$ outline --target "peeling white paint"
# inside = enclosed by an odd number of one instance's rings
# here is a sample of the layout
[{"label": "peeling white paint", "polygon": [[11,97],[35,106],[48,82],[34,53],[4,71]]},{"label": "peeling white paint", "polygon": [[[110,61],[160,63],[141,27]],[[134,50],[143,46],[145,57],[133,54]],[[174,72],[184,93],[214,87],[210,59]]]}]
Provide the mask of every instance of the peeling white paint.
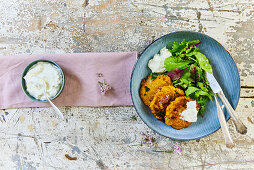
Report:
[{"label": "peeling white paint", "polygon": [[[153,0],[148,1],[144,0],[129,1],[119,0],[100,1],[96,0],[89,0],[87,7],[82,7],[84,1],[74,0],[70,1],[50,0],[33,0],[27,1],[10,0],[1,2],[0,7],[0,55],[58,53],[118,51],[142,51],[148,42],[170,32],[178,30],[190,30],[203,32],[219,41],[232,55],[238,66],[242,86],[246,86],[245,91],[249,86],[254,88],[254,56],[253,7],[254,3],[248,0],[218,1],[203,0],[199,1],[187,0],[183,1],[173,0],[169,2]],[[0,122],[0,169],[30,168],[43,169],[74,169],[83,168],[90,169],[101,168],[103,164],[110,169],[166,169],[170,168],[175,169],[207,168],[216,169],[250,169],[254,167],[253,158],[253,124],[247,119],[254,111],[254,101],[251,97],[252,93],[245,92],[236,110],[247,127],[249,131],[247,135],[240,135],[236,132],[232,120],[228,122],[230,132],[236,144],[236,148],[230,151],[225,147],[222,133],[219,131],[198,141],[181,142],[183,151],[181,155],[151,152],[155,149],[167,150],[171,149],[172,141],[152,132],[141,120],[133,107],[104,107],[100,108],[84,107],[64,107],[60,108],[66,119],[62,121],[56,118],[52,108],[29,108],[0,110],[0,116],[5,116]],[[141,139],[140,132],[146,132],[152,134],[158,142],[158,148],[152,148],[147,145],[140,146]],[[77,157],[76,161],[66,160],[65,154]],[[134,115],[138,116],[137,122],[129,118]],[[29,129],[30,124],[33,129]]]}]

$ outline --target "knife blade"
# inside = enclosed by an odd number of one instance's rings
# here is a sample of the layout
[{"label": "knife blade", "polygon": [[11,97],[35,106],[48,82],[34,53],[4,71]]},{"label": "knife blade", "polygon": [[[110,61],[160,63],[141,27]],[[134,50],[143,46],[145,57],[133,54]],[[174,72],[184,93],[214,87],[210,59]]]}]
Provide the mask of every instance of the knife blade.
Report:
[{"label": "knife blade", "polygon": [[230,103],[228,101],[224,94],[222,89],[216,79],[213,75],[214,74],[210,73],[206,72],[206,76],[210,86],[213,92],[218,95],[228,111],[236,127],[237,132],[238,132],[242,134],[246,134],[247,132],[247,128],[242,122],[239,118],[236,117],[236,114]]},{"label": "knife blade", "polygon": [[208,81],[211,88],[215,94],[221,92],[222,90],[219,84],[215,78],[212,73],[206,72],[206,76]]}]

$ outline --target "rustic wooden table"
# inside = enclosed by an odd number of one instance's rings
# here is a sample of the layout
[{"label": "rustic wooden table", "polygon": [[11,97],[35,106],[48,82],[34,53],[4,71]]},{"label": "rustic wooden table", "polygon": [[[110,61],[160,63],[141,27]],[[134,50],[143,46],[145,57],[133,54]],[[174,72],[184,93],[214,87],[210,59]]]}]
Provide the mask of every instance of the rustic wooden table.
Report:
[{"label": "rustic wooden table", "polygon": [[[228,121],[229,129],[236,146],[233,150],[226,148],[221,130],[207,137],[197,140],[183,142],[170,140],[151,131],[141,120],[133,107],[64,107],[60,108],[66,119],[62,122],[55,117],[52,108],[29,108],[0,110],[0,169],[116,169],[254,169],[254,40],[254,2],[250,0],[234,0],[230,1],[220,0],[186,0],[182,1],[172,0],[137,0],[133,1],[121,0],[86,0],[82,1],[76,0],[9,0],[0,2],[0,55],[54,53],[100,52],[115,51],[136,51],[141,52],[149,42],[167,33],[179,30],[191,30],[204,33],[218,40],[232,55],[238,67],[241,80],[241,97],[236,111],[248,129],[248,133],[244,136],[237,133],[231,120]],[[147,144],[140,145],[142,139],[140,133],[149,134],[155,138],[157,146],[151,146]],[[176,141],[182,149],[181,153],[154,152],[154,150],[173,150]],[[72,161],[66,158],[66,154],[77,159]]]}]

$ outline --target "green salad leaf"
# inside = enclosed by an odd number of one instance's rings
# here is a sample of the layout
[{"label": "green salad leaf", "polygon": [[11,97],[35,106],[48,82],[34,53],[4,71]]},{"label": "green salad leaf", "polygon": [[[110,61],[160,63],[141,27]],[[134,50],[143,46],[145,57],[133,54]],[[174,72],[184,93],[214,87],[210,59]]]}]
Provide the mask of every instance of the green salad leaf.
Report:
[{"label": "green salad leaf", "polygon": [[192,48],[196,47],[194,45],[199,43],[201,41],[197,40],[194,40],[186,42],[184,39],[181,43],[179,43],[175,41],[172,46],[172,49],[168,50],[172,53],[172,56],[179,56],[179,54],[182,58],[184,55],[181,55],[187,52],[189,52],[193,49]]},{"label": "green salad leaf", "polygon": [[176,68],[180,69],[184,69],[188,67],[190,66],[188,65],[194,61],[186,60],[184,60],[180,58],[176,57],[169,57],[165,59],[164,64],[167,71],[170,71]]},{"label": "green salad leaf", "polygon": [[205,71],[212,73],[212,68],[208,60],[205,55],[200,52],[198,46],[201,42],[198,40],[193,40],[191,41],[174,42],[172,46],[169,50],[172,54],[172,57],[165,58],[164,64],[167,71],[169,72],[175,69],[185,69],[182,74],[180,78],[176,79],[173,79],[173,85],[182,88],[185,92],[186,96],[196,100],[200,106],[199,114],[204,115],[205,107],[207,101],[212,99],[213,94],[208,81],[207,82]]},{"label": "green salad leaf", "polygon": [[193,63],[190,67],[190,76],[194,83],[195,83],[199,82],[202,78],[203,71],[199,67],[194,64]]},{"label": "green salad leaf", "polygon": [[185,70],[182,75],[180,79],[180,81],[188,86],[189,84],[190,86],[192,82],[190,70],[189,68]]},{"label": "green salad leaf", "polygon": [[200,90],[201,89],[191,86],[190,87],[189,86],[185,92],[186,96],[190,96],[190,95],[195,93],[196,92]]},{"label": "green salad leaf", "polygon": [[193,51],[195,52],[193,52],[186,54],[186,56],[190,56],[189,57],[194,55],[196,58],[201,68],[206,71],[210,73],[212,73],[212,68],[210,64],[209,65],[209,60],[207,59],[205,55],[199,52]]}]

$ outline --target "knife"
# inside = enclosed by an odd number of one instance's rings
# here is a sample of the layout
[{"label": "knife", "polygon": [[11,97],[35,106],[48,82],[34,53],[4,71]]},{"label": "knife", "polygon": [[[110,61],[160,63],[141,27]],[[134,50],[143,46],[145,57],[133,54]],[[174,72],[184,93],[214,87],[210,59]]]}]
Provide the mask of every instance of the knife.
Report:
[{"label": "knife", "polygon": [[247,132],[247,128],[242,122],[239,118],[236,117],[236,114],[230,103],[229,103],[222,90],[219,84],[213,75],[213,74],[206,72],[206,76],[211,88],[212,89],[214,93],[218,95],[228,111],[233,121],[237,131],[238,132],[242,134],[246,134]]}]

